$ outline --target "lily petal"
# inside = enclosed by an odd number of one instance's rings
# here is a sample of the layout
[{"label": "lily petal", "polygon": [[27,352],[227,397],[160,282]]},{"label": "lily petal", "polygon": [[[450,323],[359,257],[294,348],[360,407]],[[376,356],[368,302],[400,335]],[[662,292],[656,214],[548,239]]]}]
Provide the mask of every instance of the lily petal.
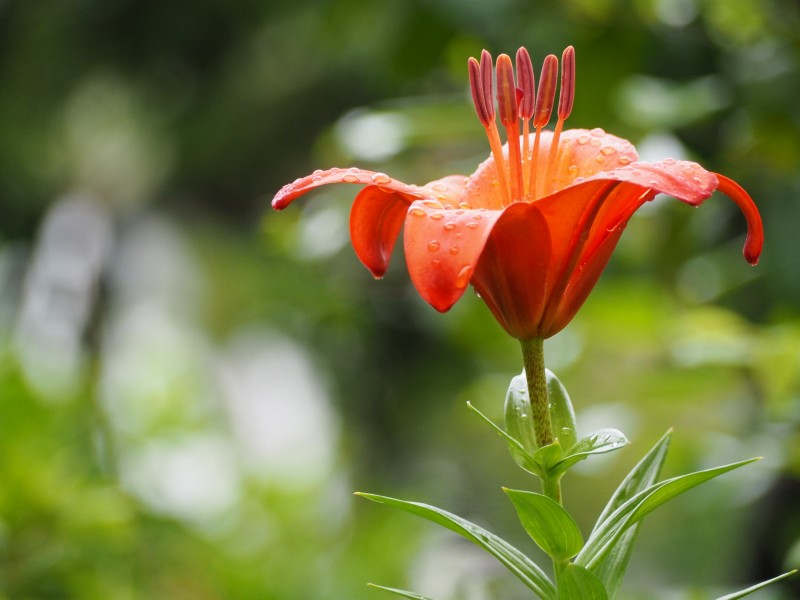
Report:
[{"label": "lily petal", "polygon": [[744,258],[752,265],[756,265],[763,248],[764,238],[763,224],[758,210],[754,202],[747,192],[734,181],[720,174],[716,174],[719,182],[718,189],[733,200],[744,214],[748,225],[748,231],[743,252]]},{"label": "lily petal", "polygon": [[357,195],[352,206],[350,216],[350,232],[352,244],[357,256],[375,278],[381,278],[388,268],[395,243],[403,224],[408,207],[408,200],[400,194],[388,191],[373,185],[365,188]]},{"label": "lily petal", "polygon": [[487,240],[473,277],[472,283],[495,317],[508,333],[519,339],[531,339],[544,336],[539,326],[546,302],[550,255],[552,241],[547,222],[535,203],[514,203],[502,212]]},{"label": "lily petal", "polygon": [[475,267],[490,233],[501,212],[471,209],[447,210],[436,200],[428,199],[414,202],[408,211],[405,223],[404,245],[408,271],[413,283],[423,299],[441,312],[448,311],[464,293],[470,282]]}]

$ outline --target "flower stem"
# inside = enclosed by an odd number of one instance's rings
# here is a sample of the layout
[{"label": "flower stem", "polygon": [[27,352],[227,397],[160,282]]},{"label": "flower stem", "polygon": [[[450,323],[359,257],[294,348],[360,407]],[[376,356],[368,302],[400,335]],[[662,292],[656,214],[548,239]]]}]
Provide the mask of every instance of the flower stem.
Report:
[{"label": "flower stem", "polygon": [[[531,407],[531,411],[535,440],[538,448],[555,443],[549,405],[544,360],[543,339],[537,338],[532,340],[521,340],[521,347]],[[560,504],[562,500],[561,495],[560,476],[554,477],[544,476],[541,480],[543,493]]]},{"label": "flower stem", "polygon": [[553,443],[554,439],[548,401],[543,348],[544,339],[536,338],[532,340],[521,340],[522,354],[531,405],[533,423],[536,442],[539,448]]}]

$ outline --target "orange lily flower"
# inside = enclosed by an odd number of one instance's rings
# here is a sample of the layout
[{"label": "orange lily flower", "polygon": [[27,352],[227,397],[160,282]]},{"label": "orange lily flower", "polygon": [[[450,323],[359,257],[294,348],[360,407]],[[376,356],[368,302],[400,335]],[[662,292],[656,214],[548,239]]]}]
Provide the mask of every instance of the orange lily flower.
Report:
[{"label": "orange lily flower", "polygon": [[731,198],[744,213],[748,228],[743,257],[756,265],[763,246],[763,228],[759,213],[751,197],[734,181],[692,162],[669,159],[654,163],[640,162],[633,144],[600,129],[563,131],[563,124],[571,111],[574,94],[575,59],[572,46],[562,56],[561,89],[554,132],[542,130],[550,119],[556,92],[558,59],[550,54],[543,63],[538,90],[534,89],[534,73],[528,53],[521,47],[516,56],[517,81],[509,55],[500,55],[496,62],[497,108],[509,142],[502,146],[496,122],[493,88],[493,63],[488,51],[469,61],[471,87],[476,111],[487,132],[492,153],[469,177],[452,175],[421,186],[405,184],[386,175],[356,168],[316,171],[281,188],[271,204],[278,211],[313,188],[332,183],[367,184],[355,198],[350,217],[351,238],[357,256],[376,278],[382,277],[388,267],[395,241],[405,224],[404,244],[409,274],[420,295],[439,312],[449,311],[471,283],[503,328],[512,336],[523,341],[552,337],[567,325],[586,299],[604,269],[629,219],[638,208],[661,192],[696,207],[717,189]]}]

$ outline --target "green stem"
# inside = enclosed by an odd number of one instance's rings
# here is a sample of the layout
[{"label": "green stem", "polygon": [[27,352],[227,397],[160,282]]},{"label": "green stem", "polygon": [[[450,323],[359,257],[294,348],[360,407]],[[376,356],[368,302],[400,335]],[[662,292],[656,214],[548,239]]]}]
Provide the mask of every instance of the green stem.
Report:
[{"label": "green stem", "polygon": [[522,354],[531,405],[533,423],[536,442],[539,448],[553,443],[554,439],[548,399],[544,360],[543,339],[537,338],[532,340],[521,340]]},{"label": "green stem", "polygon": [[[531,413],[536,444],[540,448],[551,444],[555,441],[550,413],[544,361],[543,339],[538,338],[531,340],[521,340],[522,355],[531,406]],[[561,505],[561,496],[560,477],[551,478],[546,476],[541,482],[544,494],[557,502]]]}]

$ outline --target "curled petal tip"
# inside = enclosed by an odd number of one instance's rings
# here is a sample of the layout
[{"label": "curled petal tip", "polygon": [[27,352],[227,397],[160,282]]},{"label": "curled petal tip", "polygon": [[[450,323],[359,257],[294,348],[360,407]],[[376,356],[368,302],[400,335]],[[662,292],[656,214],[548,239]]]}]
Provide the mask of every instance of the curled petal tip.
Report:
[{"label": "curled petal tip", "polygon": [[758,263],[763,247],[764,239],[763,225],[760,214],[754,202],[747,192],[736,182],[720,174],[716,174],[718,181],[718,190],[730,197],[742,211],[747,221],[748,231],[743,250],[743,255],[746,261],[754,266]]}]

